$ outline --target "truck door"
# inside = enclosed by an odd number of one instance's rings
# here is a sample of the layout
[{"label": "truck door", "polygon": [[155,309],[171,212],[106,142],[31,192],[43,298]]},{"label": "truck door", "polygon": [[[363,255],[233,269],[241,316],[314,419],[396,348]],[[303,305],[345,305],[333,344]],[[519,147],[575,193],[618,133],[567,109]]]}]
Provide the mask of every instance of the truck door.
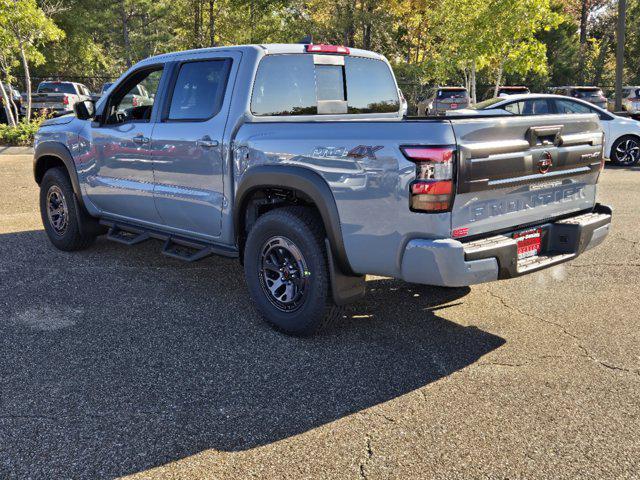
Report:
[{"label": "truck door", "polygon": [[241,54],[230,52],[221,52],[178,63],[172,69],[173,73],[167,92],[167,97],[160,122],[155,127],[152,138],[153,160],[155,180],[154,194],[156,207],[165,224],[177,233],[194,234],[207,237],[219,237],[221,232],[222,209],[224,201],[223,181],[224,175],[223,141],[231,95],[225,95],[225,91],[230,89]]},{"label": "truck door", "polygon": [[96,154],[94,166],[86,166],[86,184],[87,194],[93,203],[108,216],[139,222],[157,224],[161,223],[153,198],[153,169],[150,142],[154,125],[152,121],[156,106],[152,103],[135,107],[128,99],[141,83],[151,92],[156,93],[163,75],[163,66],[142,67],[134,72],[126,79],[110,94],[105,107],[102,122],[91,127],[91,135]]}]

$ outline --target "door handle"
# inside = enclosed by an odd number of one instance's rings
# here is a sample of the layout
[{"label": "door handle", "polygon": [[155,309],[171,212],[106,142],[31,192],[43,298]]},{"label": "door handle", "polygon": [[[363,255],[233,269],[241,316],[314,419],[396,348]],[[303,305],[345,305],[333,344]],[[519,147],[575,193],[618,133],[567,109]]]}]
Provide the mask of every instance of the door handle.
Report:
[{"label": "door handle", "polygon": [[216,147],[220,144],[217,140],[213,140],[208,136],[206,136],[196,141],[196,146],[203,148],[209,148]]},{"label": "door handle", "polygon": [[134,143],[139,144],[148,144],[149,142],[149,138],[144,136],[141,134],[140,134],[132,138]]}]

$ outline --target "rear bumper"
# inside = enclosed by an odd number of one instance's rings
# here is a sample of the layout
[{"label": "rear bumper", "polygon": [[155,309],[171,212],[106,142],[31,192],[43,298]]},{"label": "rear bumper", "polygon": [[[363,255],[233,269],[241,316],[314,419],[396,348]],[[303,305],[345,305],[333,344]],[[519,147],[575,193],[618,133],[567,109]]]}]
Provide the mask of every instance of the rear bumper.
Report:
[{"label": "rear bumper", "polygon": [[464,243],[451,239],[428,240],[418,239],[411,240],[406,246],[402,260],[401,278],[406,282],[455,287],[469,285],[502,279],[513,278],[571,260],[585,251],[602,243],[609,232],[612,215],[611,207],[597,203],[592,212],[581,214],[553,222],[540,225],[543,230],[541,255],[518,261],[516,241],[507,233]]}]

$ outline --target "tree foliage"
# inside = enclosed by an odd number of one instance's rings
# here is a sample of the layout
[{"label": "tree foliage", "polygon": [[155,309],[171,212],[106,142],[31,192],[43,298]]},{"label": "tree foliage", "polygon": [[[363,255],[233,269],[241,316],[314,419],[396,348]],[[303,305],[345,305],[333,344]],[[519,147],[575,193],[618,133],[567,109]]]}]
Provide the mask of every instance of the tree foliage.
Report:
[{"label": "tree foliage", "polygon": [[[10,69],[24,76],[16,41],[23,37],[26,57],[38,77],[67,76],[83,80],[94,89],[109,78],[115,78],[135,62],[152,55],[170,51],[231,44],[285,42],[296,42],[306,35],[312,35],[315,43],[333,43],[379,51],[388,57],[409,97],[419,96],[423,84],[465,84],[472,88],[476,83],[482,87],[480,95],[498,83],[523,83],[540,88],[547,84],[611,82],[614,45],[615,0],[305,0],[109,0],[0,0],[0,27],[8,33],[9,41],[0,34],[0,67],[5,62]],[[640,81],[640,23],[640,0],[630,0],[627,59],[627,81]],[[15,25],[21,25],[18,35]]]}]

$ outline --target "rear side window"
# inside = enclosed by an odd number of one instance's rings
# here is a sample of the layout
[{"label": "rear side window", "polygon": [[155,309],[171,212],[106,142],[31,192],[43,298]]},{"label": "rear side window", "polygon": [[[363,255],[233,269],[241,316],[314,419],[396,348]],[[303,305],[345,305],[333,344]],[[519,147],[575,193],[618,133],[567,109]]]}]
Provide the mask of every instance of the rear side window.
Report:
[{"label": "rear side window", "polygon": [[199,121],[208,119],[215,115],[220,109],[224,95],[228,74],[231,63],[230,59],[218,59],[212,60],[191,62],[182,64],[179,71],[172,94],[168,115],[168,120],[191,121]]},{"label": "rear side window", "polygon": [[525,100],[511,103],[503,107],[504,110],[517,115],[542,115],[551,113],[547,99],[535,99],[533,100]]},{"label": "rear side window", "polygon": [[555,102],[557,112],[562,114],[571,113],[595,113],[592,109],[587,106],[580,103],[568,100],[561,100],[557,99]]},{"label": "rear side window", "polygon": [[399,111],[400,106],[398,94],[390,69],[386,63],[379,60],[357,57],[346,57],[345,62],[346,78],[348,97],[348,113],[389,113]]},{"label": "rear side window", "polygon": [[317,113],[316,101],[314,64],[312,55],[276,55],[264,57],[260,63],[253,90],[251,106],[252,112],[256,115],[276,115],[280,116],[293,115],[308,115]]},{"label": "rear side window", "polygon": [[[251,102],[251,109],[254,114],[262,116],[271,115],[315,115],[319,113],[318,109],[319,101],[321,106],[320,113],[347,113],[352,114],[398,112],[400,107],[398,93],[390,70],[386,63],[378,60],[359,57],[342,57],[345,65],[337,65],[314,62],[314,55],[270,55],[262,59],[257,72]],[[346,111],[342,109],[346,101]]]}]

